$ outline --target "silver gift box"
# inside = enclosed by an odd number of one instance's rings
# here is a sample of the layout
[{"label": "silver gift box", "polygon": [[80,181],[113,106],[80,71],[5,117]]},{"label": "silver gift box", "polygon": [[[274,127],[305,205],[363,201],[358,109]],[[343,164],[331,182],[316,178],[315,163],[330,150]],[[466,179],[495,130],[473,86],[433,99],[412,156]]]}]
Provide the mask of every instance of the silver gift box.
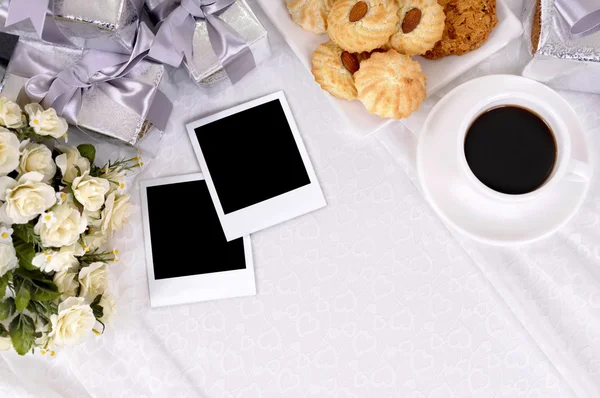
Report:
[{"label": "silver gift box", "polygon": [[[239,33],[249,44],[257,65],[269,58],[271,54],[266,30],[248,5],[244,0],[238,0],[218,17],[227,23]],[[192,79],[203,85],[208,85],[226,79],[227,75],[214,52],[208,37],[206,21],[197,20],[194,33],[192,46],[194,55],[192,61],[184,60],[185,65],[189,72]],[[148,10],[152,10],[166,0],[146,0],[146,6]]]},{"label": "silver gift box", "polygon": [[[93,87],[83,94],[81,111],[78,116],[78,127],[101,136],[105,139],[110,139],[131,145],[137,144],[153,127],[151,123],[146,120],[146,115],[139,115],[135,112],[117,103],[96,87]],[[60,67],[67,67],[77,62],[83,56],[83,49],[54,45],[21,37],[12,57],[18,56],[23,51],[38,51],[52,58],[56,65]],[[164,75],[164,66],[153,62],[141,61],[127,77],[152,86],[155,94],[158,90]],[[28,78],[11,73],[10,64],[0,86],[1,94],[13,100],[17,99]]]},{"label": "silver gift box", "polygon": [[[69,40],[77,47],[105,49],[115,45],[127,51],[131,51],[134,40],[139,18],[139,12],[143,7],[143,0],[54,0],[53,17],[60,29]],[[36,34],[30,21],[23,21],[9,27],[4,27],[10,2],[20,0],[0,0],[0,27],[5,31],[27,37],[33,38]]]},{"label": "silver gift box", "polygon": [[528,0],[525,16],[525,41],[534,59],[524,68],[523,76],[542,82],[554,88],[573,91],[590,92],[600,94],[600,32],[581,38],[575,38],[571,35],[567,24],[555,7],[555,0]]}]

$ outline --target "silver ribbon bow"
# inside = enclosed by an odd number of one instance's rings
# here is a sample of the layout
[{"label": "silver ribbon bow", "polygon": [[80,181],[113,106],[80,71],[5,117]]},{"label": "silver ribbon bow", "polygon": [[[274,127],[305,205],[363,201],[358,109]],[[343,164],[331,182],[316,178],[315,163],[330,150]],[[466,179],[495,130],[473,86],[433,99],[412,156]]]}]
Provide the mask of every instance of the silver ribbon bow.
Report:
[{"label": "silver ribbon bow", "polygon": [[196,18],[206,20],[209,39],[215,53],[233,83],[240,80],[256,66],[254,57],[245,39],[241,36],[228,24],[220,19],[218,15],[228,9],[237,0],[181,0],[180,5],[176,6],[179,0],[166,0],[150,12],[154,18],[159,21],[159,28],[153,45],[150,51],[149,56],[161,62],[177,67],[181,64],[184,55],[190,63],[193,55],[192,46]]},{"label": "silver ribbon bow", "polygon": [[32,100],[40,103],[45,108],[52,107],[71,124],[77,125],[77,117],[82,105],[83,93],[95,86],[116,102],[134,111],[139,115],[143,116],[161,130],[165,130],[173,105],[162,92],[154,90],[152,86],[127,77],[133,68],[146,57],[154,36],[146,25],[141,24],[133,53],[129,55],[87,49],[82,59],[70,67],[64,68],[54,65],[51,57],[30,48],[24,51],[15,52],[9,66],[9,73],[30,78],[24,88],[25,94]]},{"label": "silver ribbon bow", "polygon": [[571,35],[576,38],[587,36],[600,31],[600,2],[597,0],[556,0],[555,6],[559,13],[567,23],[569,27]]}]

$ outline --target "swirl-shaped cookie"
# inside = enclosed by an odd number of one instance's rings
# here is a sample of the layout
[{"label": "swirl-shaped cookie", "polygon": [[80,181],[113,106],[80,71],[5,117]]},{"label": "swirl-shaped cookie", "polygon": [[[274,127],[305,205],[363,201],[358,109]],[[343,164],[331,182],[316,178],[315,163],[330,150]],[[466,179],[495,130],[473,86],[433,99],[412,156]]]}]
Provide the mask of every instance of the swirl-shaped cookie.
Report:
[{"label": "swirl-shaped cookie", "polygon": [[287,0],[287,7],[293,21],[304,29],[317,34],[321,34],[327,32],[327,17],[332,6],[335,0]]},{"label": "swirl-shaped cookie", "polygon": [[397,0],[399,7],[398,14],[399,20],[396,26],[396,31],[391,37],[388,45],[403,54],[412,55],[423,54],[432,49],[437,42],[441,39],[444,31],[446,17],[442,6],[438,4],[437,0]]},{"label": "swirl-shaped cookie", "polygon": [[354,76],[359,99],[370,112],[385,118],[401,119],[407,117],[417,110],[426,97],[426,77],[422,72],[420,64],[406,55],[400,54],[392,49],[385,53],[372,53],[370,58],[361,62],[360,69]]},{"label": "swirl-shaped cookie", "polygon": [[331,41],[320,45],[313,54],[312,60],[313,64],[312,72],[317,83],[326,91],[335,97],[351,100],[356,99],[357,92],[354,83],[353,73],[359,69],[359,62],[356,56],[343,50],[333,42]]},{"label": "swirl-shaped cookie", "polygon": [[328,18],[328,32],[331,39],[343,49],[352,53],[357,53],[374,50],[388,43],[390,37],[394,32],[399,18],[397,14],[398,6],[395,0],[337,0],[331,9]]}]

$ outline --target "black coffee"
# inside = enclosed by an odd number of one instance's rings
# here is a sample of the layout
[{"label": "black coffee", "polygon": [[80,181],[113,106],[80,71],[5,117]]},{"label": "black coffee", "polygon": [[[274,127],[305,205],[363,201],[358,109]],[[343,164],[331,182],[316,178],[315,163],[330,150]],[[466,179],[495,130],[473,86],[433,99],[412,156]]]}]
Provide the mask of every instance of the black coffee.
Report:
[{"label": "black coffee", "polygon": [[557,145],[554,135],[546,122],[536,114],[526,109],[515,106],[502,106],[487,111],[478,117],[471,125],[466,136],[464,146],[466,158],[470,168],[477,178],[488,187],[496,191],[507,194],[525,194],[536,190],[544,184],[553,171],[557,156]]}]

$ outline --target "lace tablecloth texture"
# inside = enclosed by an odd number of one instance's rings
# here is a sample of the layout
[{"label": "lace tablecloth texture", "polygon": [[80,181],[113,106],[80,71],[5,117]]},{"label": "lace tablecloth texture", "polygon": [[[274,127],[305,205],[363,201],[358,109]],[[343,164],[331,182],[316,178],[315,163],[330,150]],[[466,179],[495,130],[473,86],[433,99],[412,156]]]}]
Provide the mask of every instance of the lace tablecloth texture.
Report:
[{"label": "lace tablecloth texture", "polygon": [[[183,123],[278,90],[285,90],[329,204],[327,208],[252,235],[258,296],[150,310],[139,208],[117,242],[122,254],[120,263],[113,266],[113,283],[119,311],[105,335],[51,357],[39,355],[21,358],[10,352],[0,355],[0,397],[166,397],[299,397],[580,397],[600,395],[600,287],[598,266],[600,255],[600,192],[594,188],[583,210],[561,233],[540,243],[520,248],[500,249],[479,245],[449,232],[424,201],[415,182],[411,158],[414,136],[399,123],[375,136],[360,138],[349,130],[312,79],[258,7],[250,2],[269,31],[275,56],[235,87],[203,92],[176,72],[170,95],[179,99],[159,152],[141,179],[200,171]],[[591,127],[598,124],[600,97],[569,94],[590,131],[588,137],[593,149],[600,149]],[[509,72],[517,72],[522,55],[516,43],[466,77],[497,71],[495,65],[511,65]],[[172,250],[188,250],[190,260],[201,265],[199,249],[176,247]],[[193,198],[182,198],[186,211],[193,211]],[[260,134],[260,126],[250,126],[246,134]],[[173,209],[173,217],[186,217],[183,209]],[[139,203],[139,192],[133,191],[134,200]]]}]

